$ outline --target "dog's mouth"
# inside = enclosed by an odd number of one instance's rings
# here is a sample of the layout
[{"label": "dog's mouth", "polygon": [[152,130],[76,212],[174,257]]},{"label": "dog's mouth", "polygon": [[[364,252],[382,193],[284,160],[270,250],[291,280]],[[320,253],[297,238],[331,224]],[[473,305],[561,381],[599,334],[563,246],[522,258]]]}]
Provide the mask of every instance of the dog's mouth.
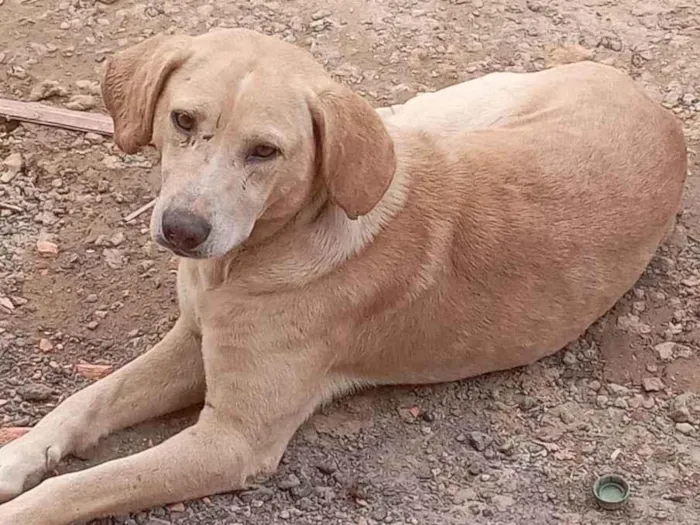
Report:
[{"label": "dog's mouth", "polygon": [[188,252],[172,248],[169,248],[174,254],[180,257],[192,259],[204,259],[208,256],[195,252]]},{"label": "dog's mouth", "polygon": [[207,255],[202,253],[199,249],[191,250],[192,251],[182,249],[170,243],[159,233],[154,240],[161,246],[165,248],[174,254],[180,257],[192,259],[203,259],[207,258]]}]

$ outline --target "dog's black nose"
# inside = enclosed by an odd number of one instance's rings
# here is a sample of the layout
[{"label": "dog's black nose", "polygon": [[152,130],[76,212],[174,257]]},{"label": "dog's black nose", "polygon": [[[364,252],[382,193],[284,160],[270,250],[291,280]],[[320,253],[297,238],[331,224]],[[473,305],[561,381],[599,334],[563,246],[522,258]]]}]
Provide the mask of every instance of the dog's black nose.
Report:
[{"label": "dog's black nose", "polygon": [[177,209],[169,209],[165,211],[162,220],[162,228],[164,239],[174,248],[186,252],[191,252],[205,242],[211,230],[211,225],[207,220],[200,216],[187,210]]}]

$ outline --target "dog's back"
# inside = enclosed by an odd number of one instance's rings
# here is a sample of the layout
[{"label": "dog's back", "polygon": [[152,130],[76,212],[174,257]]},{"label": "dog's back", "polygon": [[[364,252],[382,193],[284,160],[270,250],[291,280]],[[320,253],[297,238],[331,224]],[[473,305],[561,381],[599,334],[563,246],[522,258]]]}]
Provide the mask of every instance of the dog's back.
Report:
[{"label": "dog's back", "polygon": [[496,74],[414,99],[384,118],[396,137],[415,133],[414,143],[405,149],[410,190],[405,209],[356,264],[358,269],[372,265],[372,253],[384,254],[383,289],[391,291],[392,299],[378,297],[362,329],[358,347],[375,346],[378,361],[364,362],[360,375],[386,371],[377,381],[395,382],[442,381],[528,364],[565,346],[608,310],[639,278],[674,219],[679,206],[687,168],[685,144],[679,124],[673,116],[644,95],[628,77],[608,67],[590,63],[578,63],[530,75]]}]

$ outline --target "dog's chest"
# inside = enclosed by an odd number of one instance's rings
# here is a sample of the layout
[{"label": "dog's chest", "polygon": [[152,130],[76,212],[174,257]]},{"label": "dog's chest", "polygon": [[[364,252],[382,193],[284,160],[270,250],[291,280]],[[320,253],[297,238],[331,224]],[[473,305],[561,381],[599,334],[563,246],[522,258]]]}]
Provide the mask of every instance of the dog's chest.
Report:
[{"label": "dog's chest", "polygon": [[182,259],[178,270],[177,287],[178,299],[181,315],[190,321],[201,333],[203,309],[206,305],[207,290],[215,288],[221,281],[223,269],[219,269],[207,261],[195,261],[187,259]]}]

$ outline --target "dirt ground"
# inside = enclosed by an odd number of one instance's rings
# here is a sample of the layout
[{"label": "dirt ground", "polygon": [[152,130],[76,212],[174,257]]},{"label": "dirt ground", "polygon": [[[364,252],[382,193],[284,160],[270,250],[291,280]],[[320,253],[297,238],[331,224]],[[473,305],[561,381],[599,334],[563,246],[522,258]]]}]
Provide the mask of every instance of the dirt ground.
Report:
[{"label": "dirt ground", "polygon": [[[202,32],[212,28],[242,26],[273,34],[311,50],[332,73],[378,105],[401,102],[415,94],[495,71],[534,71],[575,56],[612,64],[628,72],[682,119],[689,145],[690,169],[684,208],[676,232],[632,291],[578,342],[534,366],[451,384],[374,390],[336,403],[315,416],[297,433],[278,473],[255,489],[96,522],[104,524],[421,524],[700,524],[700,171],[696,152],[700,141],[700,6],[697,0],[375,0],[188,1],[0,0],[0,96],[92,111],[104,111],[96,82],[102,62],[110,53],[160,31]],[[127,225],[120,219],[150,200],[157,190],[157,159],[151,152],[127,157],[101,136],[0,121],[0,426],[29,428],[67,396],[91,382],[89,376],[124,364],[154,344],[175,321],[174,260],[148,238],[147,213]],[[131,452],[160,441],[192,420],[188,413],[120,433],[106,441],[94,462]],[[625,474],[632,485],[632,499],[622,512],[599,511],[589,492],[595,476],[610,470]],[[74,459],[61,469],[84,467]]]}]

